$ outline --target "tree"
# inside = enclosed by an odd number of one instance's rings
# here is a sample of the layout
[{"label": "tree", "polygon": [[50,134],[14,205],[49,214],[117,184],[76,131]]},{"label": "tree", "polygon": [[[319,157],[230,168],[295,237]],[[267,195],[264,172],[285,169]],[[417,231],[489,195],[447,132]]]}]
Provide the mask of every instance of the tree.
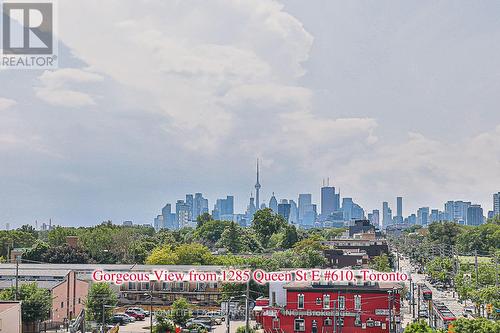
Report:
[{"label": "tree", "polygon": [[271,208],[264,208],[266,209],[259,210],[254,214],[253,223],[252,227],[255,231],[262,245],[266,248],[268,247],[269,240],[272,235],[281,231],[287,224],[287,223],[282,216],[274,214]]},{"label": "tree", "polygon": [[190,310],[190,306],[188,302],[185,298],[177,298],[179,299],[175,300],[171,307],[169,317],[174,323],[181,326],[185,326],[185,325],[190,318],[191,316]]},{"label": "tree", "polygon": [[429,240],[438,244],[444,244],[455,245],[457,237],[462,232],[463,228],[458,224],[454,222],[444,221],[446,222],[435,222],[429,225],[428,230],[429,228]]},{"label": "tree", "polygon": [[214,261],[214,257],[206,246],[198,243],[192,243],[190,244],[183,244],[179,246],[175,249],[175,253],[178,258],[177,265],[211,265]]},{"label": "tree", "polygon": [[[36,282],[23,284],[19,287],[18,300],[22,300],[22,318],[23,322],[31,323],[43,321],[49,319],[52,302],[52,298],[49,291],[46,289],[38,288]],[[15,300],[15,287],[11,287],[0,292],[0,300]]]},{"label": "tree", "polygon": [[288,249],[293,247],[298,241],[298,235],[296,227],[293,225],[287,225],[285,228],[284,232],[284,236],[282,239],[281,247],[285,249]]},{"label": "tree", "polygon": [[379,256],[375,256],[370,262],[370,268],[380,272],[390,272],[391,270],[389,258],[386,254],[383,254]]},{"label": "tree", "polygon": [[199,227],[194,231],[194,238],[198,241],[208,246],[213,248],[220,239],[224,231],[231,223],[228,221],[209,220],[205,222]]},{"label": "tree", "polygon": [[208,213],[203,213],[197,217],[197,228],[201,227],[205,223],[213,220],[212,216]]},{"label": "tree", "polygon": [[480,318],[471,320],[463,318],[460,318],[453,323],[454,328],[453,332],[458,333],[496,333],[500,332],[500,322],[496,321],[490,321],[484,318]]},{"label": "tree", "polygon": [[89,262],[89,258],[87,253],[80,248],[77,247],[75,248],[68,245],[61,245],[63,246],[52,247],[47,250],[43,257],[43,262],[54,263],[62,263],[81,264],[85,264]]},{"label": "tree", "polygon": [[32,247],[28,249],[23,253],[22,258],[31,261],[35,261],[44,262],[45,260],[45,256],[50,247],[48,243],[38,240]]},{"label": "tree", "polygon": [[426,322],[421,320],[421,321],[416,322],[412,323],[405,328],[404,333],[433,333],[433,331]]},{"label": "tree", "polygon": [[217,244],[218,247],[222,247],[226,248],[229,252],[234,253],[239,253],[243,250],[244,246],[242,241],[241,236],[243,232],[242,228],[234,222],[230,222],[229,226],[225,228],[224,232],[223,232],[219,241]]},{"label": "tree", "polygon": [[90,288],[88,294],[85,304],[87,310],[87,314],[93,319],[98,322],[102,320],[103,316],[103,310],[104,308],[105,318],[111,318],[113,310],[117,303],[117,296],[108,283],[93,283]]},{"label": "tree", "polygon": [[156,311],[155,316],[156,321],[157,323],[155,328],[155,332],[158,333],[166,333],[164,332],[174,333],[175,331],[175,325],[173,321],[169,319],[169,315],[166,311],[160,310],[161,311]]},{"label": "tree", "polygon": [[[246,328],[245,326],[241,326],[237,328],[236,333],[247,333]],[[249,328],[248,333],[254,333],[256,332],[253,328]]]},{"label": "tree", "polygon": [[155,248],[152,252],[146,259],[146,264],[151,265],[174,265],[178,262],[178,258],[176,254],[172,250],[169,246],[164,245],[160,247]]},{"label": "tree", "polygon": [[29,233],[34,236],[32,237],[38,238],[38,233],[34,227],[30,225],[27,224],[23,225],[22,224],[21,228],[18,228],[18,232],[19,231],[27,233]]}]

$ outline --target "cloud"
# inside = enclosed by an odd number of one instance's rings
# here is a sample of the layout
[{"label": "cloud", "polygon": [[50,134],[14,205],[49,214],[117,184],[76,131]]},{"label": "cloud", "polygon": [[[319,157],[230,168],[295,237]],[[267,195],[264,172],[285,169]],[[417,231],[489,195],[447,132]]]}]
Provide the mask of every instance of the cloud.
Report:
[{"label": "cloud", "polygon": [[5,110],[17,104],[17,102],[16,101],[11,99],[5,98],[0,97],[0,111]]},{"label": "cloud", "polygon": [[68,68],[53,71],[45,71],[39,78],[40,86],[35,87],[36,96],[46,102],[54,106],[71,107],[77,108],[87,106],[96,105],[94,97],[89,94],[70,88],[74,85],[90,84],[102,81],[103,76],[80,69]]}]

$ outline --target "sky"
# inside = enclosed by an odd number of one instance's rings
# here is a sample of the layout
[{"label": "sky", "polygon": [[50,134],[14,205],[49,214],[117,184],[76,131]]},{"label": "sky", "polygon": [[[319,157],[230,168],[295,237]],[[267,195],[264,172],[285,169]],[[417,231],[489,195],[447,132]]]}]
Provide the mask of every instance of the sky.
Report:
[{"label": "sky", "polygon": [[165,203],[183,199],[185,193],[204,192],[211,209],[216,198],[234,195],[237,212],[244,212],[255,183],[255,161],[261,159],[261,199],[267,202],[274,191],[278,199],[297,199],[298,193],[313,193],[313,200],[319,203],[319,191],[324,178],[369,211],[381,208],[383,200],[395,207],[395,196],[403,196],[405,216],[424,206],[442,209],[446,200],[466,200],[483,205],[485,212],[492,209],[492,194],[500,190],[500,1],[447,1],[217,0],[75,0],[58,2],[59,68],[55,70],[0,70],[0,227],[51,221],[63,225],[93,225],[105,220],[151,223]]}]

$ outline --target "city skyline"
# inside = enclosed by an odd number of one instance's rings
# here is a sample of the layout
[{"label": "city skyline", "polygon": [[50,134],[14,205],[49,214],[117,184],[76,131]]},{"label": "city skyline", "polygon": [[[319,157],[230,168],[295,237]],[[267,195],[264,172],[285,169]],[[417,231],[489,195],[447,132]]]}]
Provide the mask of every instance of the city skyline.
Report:
[{"label": "city skyline", "polygon": [[[216,4],[196,3],[198,18],[192,16],[193,2],[153,1],[138,9],[135,1],[123,0],[116,11],[115,4],[76,0],[61,2],[58,10],[59,68],[51,71],[0,70],[0,224],[13,226],[49,219],[65,225],[89,225],[103,220],[147,222],[164,202],[175,203],[181,193],[203,192],[210,202],[229,193],[235,196],[235,210],[245,210],[250,192],[255,190],[255,160],[258,156],[261,175],[260,202],[268,201],[273,191],[281,198],[296,198],[297,193],[312,193],[315,201],[319,198],[322,178],[330,176],[337,189],[369,211],[381,208],[381,201],[389,201],[395,214],[394,196],[405,197],[404,215],[423,206],[438,207],[448,200],[471,201],[491,210],[491,193],[496,193],[500,184],[500,115],[498,111],[500,78],[500,24],[497,19],[499,2],[440,2],[396,3],[380,1],[375,4],[318,0],[317,5],[297,0],[220,1]],[[75,24],[83,16],[93,18],[87,30]]]}]

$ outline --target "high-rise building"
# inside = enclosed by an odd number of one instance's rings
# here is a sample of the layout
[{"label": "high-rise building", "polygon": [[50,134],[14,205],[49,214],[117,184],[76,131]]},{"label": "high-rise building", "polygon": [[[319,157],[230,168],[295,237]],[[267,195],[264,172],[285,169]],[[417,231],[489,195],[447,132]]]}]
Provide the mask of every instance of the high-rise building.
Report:
[{"label": "high-rise building", "polygon": [[171,230],[175,230],[176,228],[176,217],[175,213],[172,213],[172,211],[171,204],[168,203],[162,208],[163,224],[162,228],[166,228]]},{"label": "high-rise building", "polygon": [[248,206],[247,207],[246,214],[247,226],[251,225],[253,218],[254,215],[257,210],[255,204],[254,198],[252,193],[250,199]]},{"label": "high-rise building", "polygon": [[351,219],[354,220],[360,220],[365,219],[364,209],[358,204],[357,203],[353,203],[351,211]]},{"label": "high-rise building", "polygon": [[278,204],[278,215],[281,215],[288,223],[290,220],[290,216],[291,206],[289,202],[288,204],[288,200],[284,199]]},{"label": "high-rise building", "polygon": [[215,204],[214,209],[212,212],[212,217],[216,220],[218,220],[233,221],[234,209],[234,197],[232,196],[226,196],[226,199],[217,199]]},{"label": "high-rise building", "polygon": [[371,224],[375,226],[380,227],[380,214],[379,210],[373,210],[371,214],[372,218],[370,220]]},{"label": "high-rise building", "polygon": [[175,230],[183,228],[189,226],[189,224],[191,220],[190,218],[192,213],[192,207],[187,203],[182,200],[178,200],[176,203],[176,224],[173,229]]},{"label": "high-rise building", "polygon": [[353,206],[353,202],[352,198],[343,198],[342,203],[342,209],[345,222],[346,221],[350,221],[352,218]]},{"label": "high-rise building", "polygon": [[154,220],[153,226],[156,232],[163,228],[164,222],[164,220],[163,215],[158,215]]},{"label": "high-rise building", "polygon": [[424,226],[427,226],[429,223],[429,207],[422,207],[417,210],[417,224]]},{"label": "high-rise building", "polygon": [[336,210],[335,203],[335,187],[325,186],[321,188],[321,216],[326,217],[330,215]]},{"label": "high-rise building", "polygon": [[306,210],[306,208],[310,208],[310,207],[312,203],[312,195],[310,194],[299,194],[298,201],[298,216],[299,224],[303,224],[302,223]]},{"label": "high-rise building", "polygon": [[290,208],[290,212],[289,223],[296,225],[298,225],[298,208],[297,204],[293,199],[289,200]]},{"label": "high-rise building", "polygon": [[500,192],[493,194],[493,216],[500,215]]},{"label": "high-rise building", "polygon": [[257,164],[256,181],[255,188],[256,192],[255,203],[257,210],[260,206],[260,192],[261,186],[259,180],[259,161],[257,158]]},{"label": "high-rise building", "polygon": [[208,199],[204,198],[203,197],[202,193],[195,193],[194,199],[193,202],[193,206],[192,221],[196,221],[199,216],[205,213],[208,213]]},{"label": "high-rise building", "polygon": [[274,193],[273,191],[272,196],[269,202],[269,208],[273,210],[274,213],[277,213],[278,211],[278,203]]},{"label": "high-rise building", "polygon": [[479,205],[474,204],[474,205],[469,206],[467,210],[467,225],[473,226],[477,226],[483,224],[484,222],[483,210],[481,206]]},{"label": "high-rise building", "polygon": [[389,206],[388,202],[383,202],[382,213],[382,225],[384,228],[391,224],[392,222],[392,211],[390,207]]},{"label": "high-rise building", "polygon": [[185,202],[190,208],[188,217],[188,221],[192,221],[193,220],[194,210],[194,198],[192,194],[186,194],[185,198]]},{"label": "high-rise building", "polygon": [[396,216],[401,218],[402,220],[403,214],[402,210],[403,208],[403,199],[402,197],[398,197],[396,198],[397,204],[397,214]]},{"label": "high-rise building", "polygon": [[449,220],[454,221],[460,224],[465,225],[467,224],[467,209],[471,206],[471,202],[457,201],[449,201],[445,203],[445,212]]}]

